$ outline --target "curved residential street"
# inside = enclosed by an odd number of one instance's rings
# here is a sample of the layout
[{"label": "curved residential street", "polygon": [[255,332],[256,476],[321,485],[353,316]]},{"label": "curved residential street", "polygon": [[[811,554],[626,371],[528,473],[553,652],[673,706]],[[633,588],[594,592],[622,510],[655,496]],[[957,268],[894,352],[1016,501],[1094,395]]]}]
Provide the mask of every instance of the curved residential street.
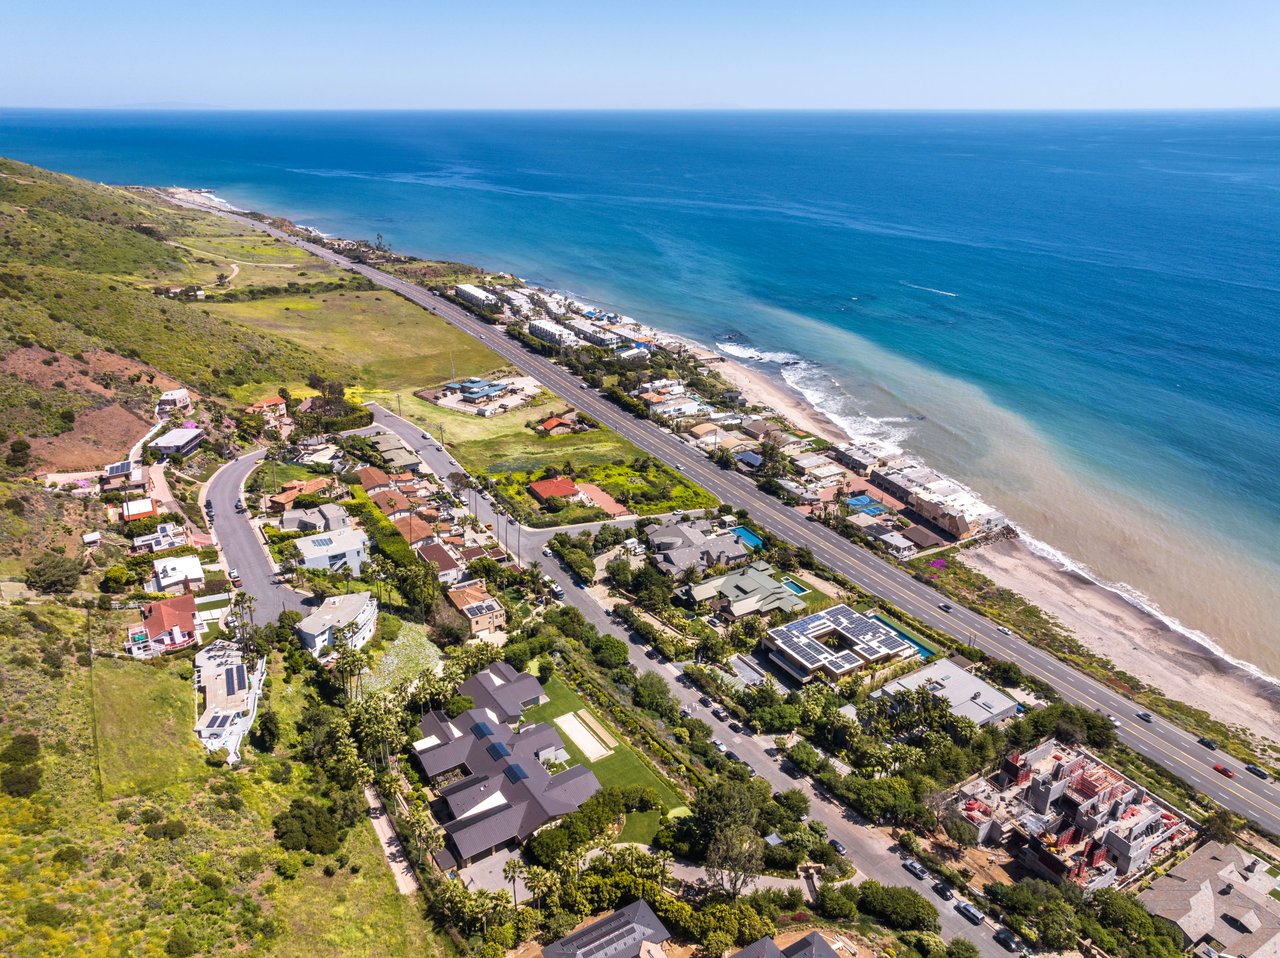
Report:
[{"label": "curved residential street", "polygon": [[[1280,785],[1248,775],[1240,761],[1221,752],[1208,752],[1190,733],[1159,718],[1149,725],[1134,719],[1139,707],[1126,697],[1013,635],[1003,635],[992,622],[958,604],[950,614],[937,608],[942,596],[876,555],[847,542],[821,525],[804,521],[778,501],[760,492],[746,476],[721,470],[698,451],[650,422],[634,418],[591,390],[552,360],[533,354],[466,311],[420,287],[260,223],[215,207],[199,206],[294,244],[329,262],[354,271],[437,314],[477,338],[483,337],[486,345],[580,409],[633,441],[636,445],[679,469],[727,503],[748,508],[756,520],[793,544],[810,548],[817,558],[862,587],[963,642],[1018,665],[1023,671],[1053,686],[1068,702],[1118,717],[1120,741],[1159,764],[1223,806],[1273,832],[1280,832]],[[1216,762],[1237,773],[1230,780],[1213,769]]]}]

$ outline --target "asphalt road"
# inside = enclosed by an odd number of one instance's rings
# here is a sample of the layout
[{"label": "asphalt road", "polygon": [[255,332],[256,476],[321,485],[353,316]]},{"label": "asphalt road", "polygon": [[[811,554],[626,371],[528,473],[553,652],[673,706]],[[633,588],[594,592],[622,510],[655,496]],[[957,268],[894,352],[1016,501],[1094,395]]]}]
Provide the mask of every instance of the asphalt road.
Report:
[{"label": "asphalt road", "polygon": [[[1280,785],[1252,777],[1238,760],[1199,745],[1195,736],[1158,718],[1150,725],[1134,718],[1139,708],[1131,700],[1012,635],[1003,635],[991,621],[958,605],[951,614],[939,610],[940,594],[874,554],[850,543],[819,524],[806,522],[777,500],[760,492],[746,476],[720,469],[698,451],[649,421],[631,416],[583,385],[577,378],[553,361],[528,351],[502,333],[448,301],[399,278],[348,259],[253,220],[208,207],[201,207],[290,242],[336,265],[347,268],[437,314],[486,343],[491,349],[585,412],[695,480],[724,501],[750,510],[755,519],[792,544],[809,547],[818,559],[872,593],[962,641],[1016,665],[1056,689],[1069,702],[1117,717],[1120,741],[1174,773],[1219,804],[1280,834]],[[1231,779],[1213,770],[1217,762],[1236,774]]]},{"label": "asphalt road", "polygon": [[257,531],[250,523],[248,513],[237,513],[235,507],[242,494],[245,481],[265,455],[265,450],[258,450],[232,461],[215,473],[205,491],[206,499],[213,503],[215,514],[213,528],[228,568],[237,570],[242,578],[242,588],[256,599],[252,617],[259,624],[276,619],[282,611],[289,610],[307,614],[306,597],[286,585],[273,582],[274,572]]}]

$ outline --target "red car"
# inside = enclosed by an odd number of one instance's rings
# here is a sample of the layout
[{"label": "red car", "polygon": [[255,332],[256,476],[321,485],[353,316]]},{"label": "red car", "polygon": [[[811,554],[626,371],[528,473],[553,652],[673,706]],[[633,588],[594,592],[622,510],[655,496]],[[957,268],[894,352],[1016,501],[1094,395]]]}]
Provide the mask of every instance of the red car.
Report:
[{"label": "red car", "polygon": [[1234,778],[1236,773],[1232,770],[1220,764],[1216,764],[1214,767],[1215,771],[1229,778]]}]

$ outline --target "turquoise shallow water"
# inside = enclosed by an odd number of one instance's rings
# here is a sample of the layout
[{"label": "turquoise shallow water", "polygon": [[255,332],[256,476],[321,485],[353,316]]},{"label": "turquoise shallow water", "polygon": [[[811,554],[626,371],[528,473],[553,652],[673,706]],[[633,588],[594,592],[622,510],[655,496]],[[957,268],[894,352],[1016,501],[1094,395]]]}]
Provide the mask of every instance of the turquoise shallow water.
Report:
[{"label": "turquoise shallow water", "polygon": [[214,114],[0,111],[0,153],[107,182],[205,186],[237,205],[270,209],[327,232],[372,237],[420,254],[476,261],[561,288],[763,364],[783,376],[852,432],[892,436],[978,489],[1032,534],[1146,596],[1239,655],[1279,672],[1274,549],[1280,518],[1280,114],[989,115],[799,114]]}]

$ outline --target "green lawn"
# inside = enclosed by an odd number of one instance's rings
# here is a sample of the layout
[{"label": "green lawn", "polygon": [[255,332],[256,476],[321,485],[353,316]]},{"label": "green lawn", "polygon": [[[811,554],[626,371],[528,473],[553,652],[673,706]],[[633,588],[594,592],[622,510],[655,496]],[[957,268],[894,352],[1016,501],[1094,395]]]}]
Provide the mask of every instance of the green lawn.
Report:
[{"label": "green lawn", "polygon": [[317,474],[304,465],[279,462],[265,462],[254,470],[247,479],[245,488],[249,492],[263,492],[270,495],[278,493],[286,482],[297,480],[308,480],[316,478]]},{"label": "green lawn", "polygon": [[[688,511],[716,507],[717,499],[655,458],[645,457],[638,460],[630,460],[620,465],[615,462],[586,466],[574,459],[573,478],[578,482],[594,483],[637,516],[664,514],[680,509]],[[521,509],[526,516],[541,516],[545,523],[564,525],[604,518],[602,510],[571,503],[558,513],[546,513],[528,492],[527,486],[537,473],[523,472],[509,472],[495,477],[502,494]]]},{"label": "green lawn", "polygon": [[269,297],[250,301],[206,304],[212,313],[290,339],[342,364],[358,366],[362,384],[367,388],[409,392],[446,381],[453,377],[486,374],[503,366],[503,360],[479,341],[436,316],[390,292],[379,290],[367,292],[329,292]]},{"label": "green lawn", "polygon": [[98,658],[93,666],[93,698],[99,765],[105,799],[148,793],[197,777],[207,771],[203,762],[204,749],[198,744],[193,731],[196,703],[191,681],[179,678],[173,665],[159,668],[136,662]]},{"label": "green lawn", "polygon": [[636,843],[646,845],[652,844],[661,823],[661,813],[657,809],[645,812],[632,812],[627,814],[624,825],[618,839],[618,843]]},{"label": "green lawn", "polygon": [[[561,736],[573,763],[588,765],[602,783],[612,785],[638,785],[652,787],[657,791],[669,811],[684,806],[684,801],[665,779],[661,778],[633,752],[620,734],[593,709],[588,709],[620,743],[610,755],[593,763],[586,762],[585,757],[567,736]],[[539,721],[554,725],[555,717],[590,707],[557,675],[551,677],[544,687],[544,693],[549,696],[549,701],[525,712],[522,718],[526,721]]]}]

